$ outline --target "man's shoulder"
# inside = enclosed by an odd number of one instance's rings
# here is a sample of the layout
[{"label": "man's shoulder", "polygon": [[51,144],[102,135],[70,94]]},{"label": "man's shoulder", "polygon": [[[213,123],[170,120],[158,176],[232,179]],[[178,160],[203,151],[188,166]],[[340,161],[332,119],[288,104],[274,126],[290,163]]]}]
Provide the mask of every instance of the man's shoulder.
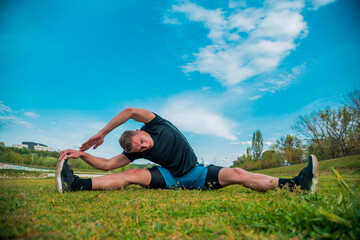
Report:
[{"label": "man's shoulder", "polygon": [[145,123],[145,126],[143,127],[149,126],[162,124],[166,124],[168,121],[169,123],[169,121],[165,119],[158,115],[159,114],[153,113],[155,114],[155,118],[150,121],[151,122]]}]

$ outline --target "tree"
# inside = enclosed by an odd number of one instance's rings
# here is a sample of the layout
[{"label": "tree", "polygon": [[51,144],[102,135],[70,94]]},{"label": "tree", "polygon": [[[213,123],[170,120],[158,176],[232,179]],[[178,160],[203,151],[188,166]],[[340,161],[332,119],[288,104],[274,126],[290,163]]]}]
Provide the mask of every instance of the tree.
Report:
[{"label": "tree", "polygon": [[354,146],[350,141],[347,141],[351,135],[354,125],[353,126],[354,121],[354,117],[345,105],[344,107],[335,110],[328,108],[324,111],[320,111],[320,116],[324,124],[327,135],[329,142],[331,148],[335,148],[339,147],[341,151],[341,156],[347,156]]},{"label": "tree", "polygon": [[252,155],[254,160],[259,160],[262,154],[263,148],[263,141],[262,134],[260,130],[256,130],[253,134],[251,150],[252,150]]},{"label": "tree", "polygon": [[262,168],[268,168],[281,166],[283,163],[283,159],[281,155],[278,151],[274,150],[266,150],[268,151],[264,151],[261,157]]},{"label": "tree", "polygon": [[355,119],[354,119],[357,124],[357,128],[359,128],[360,122],[360,90],[356,88],[351,92],[349,93],[344,97],[345,103],[345,107],[346,105],[353,115],[355,115]]},{"label": "tree", "polygon": [[246,154],[245,157],[246,155],[246,160],[249,161],[253,160],[251,148],[249,147],[248,146],[246,150]]},{"label": "tree", "polygon": [[252,157],[251,148],[249,147],[247,147],[246,152],[246,154],[244,154],[238,157],[237,160],[233,161],[233,165],[230,167],[240,167],[246,163],[247,162],[248,162],[252,161]]},{"label": "tree", "polygon": [[316,145],[318,149],[318,154],[321,159],[323,159],[322,156],[326,156],[327,152],[323,144],[325,140],[326,136],[324,129],[324,128],[320,119],[318,112],[313,112],[308,115],[302,115],[298,116],[298,118],[292,128],[305,137],[306,140],[308,141],[309,145]]},{"label": "tree", "polygon": [[23,160],[20,154],[14,152],[10,149],[9,148],[5,148],[4,152],[1,153],[0,158],[0,162],[15,163],[23,163]]},{"label": "tree", "polygon": [[299,116],[293,128],[306,138],[311,149],[316,151],[319,155],[320,159],[329,158],[333,158],[350,155],[350,154],[359,150],[359,127],[356,121],[356,115],[345,106],[337,109],[328,108],[314,112],[309,115]]},{"label": "tree", "polygon": [[244,154],[240,156],[234,161],[233,160],[233,164],[229,167],[233,168],[242,166],[245,162],[246,160],[246,155]]},{"label": "tree", "polygon": [[276,151],[280,154],[282,159],[282,163],[280,164],[283,164],[285,160],[289,163],[294,164],[300,163],[302,162],[305,149],[300,139],[294,135],[287,135],[285,136],[281,136],[277,141],[276,139],[276,144],[272,145],[271,149]]},{"label": "tree", "polygon": [[246,153],[237,158],[238,159],[234,161],[232,166],[230,167],[242,167],[248,170],[249,170],[253,169],[255,165],[255,161],[259,160],[261,156],[263,148],[263,141],[262,134],[260,130],[258,130],[253,133],[252,143],[251,147],[247,147],[246,152]]},{"label": "tree", "polygon": [[345,100],[345,104],[354,117],[355,127],[352,132],[351,137],[353,137],[352,141],[356,144],[357,151],[359,152],[360,146],[360,90],[356,88],[351,92],[347,94],[344,98]]}]

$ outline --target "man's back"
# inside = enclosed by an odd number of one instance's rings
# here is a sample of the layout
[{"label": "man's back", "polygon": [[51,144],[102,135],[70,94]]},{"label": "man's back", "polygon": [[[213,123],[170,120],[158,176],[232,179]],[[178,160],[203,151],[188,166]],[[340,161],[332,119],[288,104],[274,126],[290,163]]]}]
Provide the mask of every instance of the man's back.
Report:
[{"label": "man's back", "polygon": [[181,176],[185,174],[197,164],[197,158],[193,150],[187,140],[177,128],[173,124],[157,115],[154,119],[140,129],[150,134],[154,142],[154,147],[143,152],[130,153],[122,152],[130,161],[134,161],[135,159],[142,158],[147,159],[156,163],[167,169],[175,176]]}]

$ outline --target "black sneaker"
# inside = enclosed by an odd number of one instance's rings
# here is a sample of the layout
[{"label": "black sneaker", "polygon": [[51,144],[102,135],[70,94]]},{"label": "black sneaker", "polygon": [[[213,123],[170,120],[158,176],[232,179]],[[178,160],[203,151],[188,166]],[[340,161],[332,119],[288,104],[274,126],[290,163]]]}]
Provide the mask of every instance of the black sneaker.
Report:
[{"label": "black sneaker", "polygon": [[315,155],[310,155],[308,161],[308,165],[303,169],[301,171],[298,176],[294,177],[294,182],[298,183],[300,185],[300,189],[309,191],[310,189],[311,193],[315,193],[316,189],[318,182],[319,172],[319,168],[317,159]]},{"label": "black sneaker", "polygon": [[55,178],[56,184],[56,190],[60,193],[65,192],[63,191],[70,192],[72,191],[71,186],[71,185],[75,178],[78,178],[78,176],[74,175],[73,171],[67,163],[68,160],[63,159],[57,163],[56,168]]}]

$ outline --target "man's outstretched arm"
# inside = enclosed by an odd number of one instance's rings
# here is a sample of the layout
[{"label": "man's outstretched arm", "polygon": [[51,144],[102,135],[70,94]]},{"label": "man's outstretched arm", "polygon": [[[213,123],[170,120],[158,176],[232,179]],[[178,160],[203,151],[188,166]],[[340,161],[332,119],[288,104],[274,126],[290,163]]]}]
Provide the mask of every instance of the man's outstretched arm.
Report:
[{"label": "man's outstretched arm", "polygon": [[81,151],[69,149],[63,151],[61,151],[59,159],[60,160],[64,158],[67,159],[71,158],[75,159],[80,158],[82,159],[90,165],[97,169],[105,171],[109,171],[118,168],[122,167],[129,164],[131,162],[124,154],[120,154],[109,159],[98,157],[96,157],[90,154]]},{"label": "man's outstretched arm", "polygon": [[104,142],[104,137],[114,129],[122,124],[126,122],[130,119],[132,119],[139,122],[147,123],[151,121],[151,120],[155,118],[155,114],[149,111],[144,109],[132,108],[127,108],[121,112],[116,116],[102,129],[96,134],[84,143],[82,145],[80,148],[81,151],[85,151],[91,148],[95,149]]}]

